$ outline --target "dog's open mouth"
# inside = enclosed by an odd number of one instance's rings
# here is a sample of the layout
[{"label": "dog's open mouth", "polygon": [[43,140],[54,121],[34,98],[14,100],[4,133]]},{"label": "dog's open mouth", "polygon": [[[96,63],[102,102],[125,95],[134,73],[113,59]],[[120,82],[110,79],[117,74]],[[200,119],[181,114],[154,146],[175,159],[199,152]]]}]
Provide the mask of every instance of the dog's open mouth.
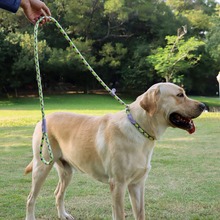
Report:
[{"label": "dog's open mouth", "polygon": [[173,126],[183,129],[187,131],[191,134],[195,132],[195,126],[193,122],[192,118],[188,118],[184,117],[177,113],[174,113],[170,114],[170,115],[169,119]]}]

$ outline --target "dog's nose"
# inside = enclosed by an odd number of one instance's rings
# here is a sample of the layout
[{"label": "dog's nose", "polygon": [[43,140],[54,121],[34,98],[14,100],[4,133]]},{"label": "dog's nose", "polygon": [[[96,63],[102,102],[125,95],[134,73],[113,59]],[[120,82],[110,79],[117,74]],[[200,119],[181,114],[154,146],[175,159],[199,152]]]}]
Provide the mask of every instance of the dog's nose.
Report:
[{"label": "dog's nose", "polygon": [[204,103],[200,103],[199,106],[199,108],[201,112],[205,110],[206,109],[206,105]]}]

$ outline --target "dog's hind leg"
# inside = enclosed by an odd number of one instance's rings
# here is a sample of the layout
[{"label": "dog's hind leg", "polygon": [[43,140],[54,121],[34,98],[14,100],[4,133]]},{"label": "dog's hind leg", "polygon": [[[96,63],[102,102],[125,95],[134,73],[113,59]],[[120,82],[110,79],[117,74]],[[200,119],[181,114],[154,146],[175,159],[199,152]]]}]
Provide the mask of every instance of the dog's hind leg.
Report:
[{"label": "dog's hind leg", "polygon": [[27,200],[26,213],[26,220],[35,220],[35,214],[34,216],[35,209],[35,205],[36,199],[38,195],[42,185],[44,182],[53,165],[46,165],[41,162],[39,158],[39,160],[34,159],[33,161],[32,180],[32,186],[31,191],[29,195]]},{"label": "dog's hind leg", "polygon": [[55,164],[59,177],[59,181],[56,189],[54,195],[55,193],[56,200],[56,204],[58,212],[58,217],[62,220],[74,220],[74,219],[71,215],[67,213],[65,209],[64,202],[65,191],[71,180],[72,174],[72,169],[71,167],[66,161],[62,160],[58,160]]},{"label": "dog's hind leg", "polygon": [[[31,191],[27,199],[26,212],[26,220],[35,220],[35,213],[34,215],[35,209],[35,205],[36,199],[43,184],[52,167],[53,167],[53,163],[49,165],[46,165],[41,161],[40,156],[39,147],[41,143],[42,132],[41,131],[41,125],[42,124],[38,123],[35,129],[33,136],[32,144],[33,150],[33,158],[32,162],[28,165],[25,171],[27,173],[32,171],[32,182]],[[43,155],[47,158],[49,158],[49,156],[45,146],[43,148]]]}]

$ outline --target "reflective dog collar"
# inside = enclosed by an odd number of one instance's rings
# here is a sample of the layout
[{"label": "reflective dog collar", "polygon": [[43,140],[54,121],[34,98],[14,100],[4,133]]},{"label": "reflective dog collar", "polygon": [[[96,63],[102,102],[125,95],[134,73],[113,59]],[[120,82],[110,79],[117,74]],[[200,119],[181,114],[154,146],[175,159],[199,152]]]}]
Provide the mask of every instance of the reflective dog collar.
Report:
[{"label": "reflective dog collar", "polygon": [[135,120],[132,115],[128,105],[126,107],[126,113],[129,120],[136,128],[140,133],[150,140],[153,141],[155,140],[155,138],[147,133]]}]

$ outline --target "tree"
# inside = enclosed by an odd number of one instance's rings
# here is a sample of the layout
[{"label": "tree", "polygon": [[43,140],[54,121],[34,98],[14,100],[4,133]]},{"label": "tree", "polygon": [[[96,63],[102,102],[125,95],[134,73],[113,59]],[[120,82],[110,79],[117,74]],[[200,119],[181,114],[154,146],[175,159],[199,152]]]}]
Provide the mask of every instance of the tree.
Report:
[{"label": "tree", "polygon": [[178,36],[166,36],[167,44],[165,47],[158,47],[153,53],[153,54],[147,57],[147,61],[152,64],[160,76],[164,78],[167,82],[171,81],[176,82],[181,82],[183,76],[177,74],[182,73],[197,63],[201,59],[201,55],[195,53],[198,48],[204,44],[204,42],[200,41],[194,37],[192,37],[185,41],[183,38],[186,32],[185,27],[183,27],[183,31],[180,29]]},{"label": "tree", "polygon": [[[33,35],[31,35],[27,33],[22,34],[17,32],[16,34],[12,33],[10,33],[6,39],[9,42],[13,44],[18,46],[17,56],[15,58],[12,66],[11,67],[11,74],[13,78],[14,79],[10,81],[10,87],[14,89],[16,97],[18,94],[18,88],[32,84],[35,80],[36,77],[34,61],[34,51],[33,42],[34,40]],[[46,58],[50,52],[50,48],[47,45],[46,41],[44,40],[38,42],[38,48],[42,70],[45,65],[46,61]]]},{"label": "tree", "polygon": [[[219,69],[219,41],[218,37],[219,27],[219,10],[216,6],[217,14],[215,15],[215,0],[140,0],[136,1],[130,0],[107,0],[103,1],[93,0],[80,1],[76,0],[56,0],[52,1],[46,0],[54,16],[62,26],[93,68],[108,85],[117,81],[120,88],[126,91],[142,91],[154,83],[160,81],[162,77],[175,82],[180,81],[186,82],[198,91],[213,91],[207,86],[197,86],[199,79],[213,79],[213,72]],[[33,60],[33,27],[23,15],[21,9],[15,14],[0,10],[0,59],[1,63],[0,70],[0,91],[13,91],[36,87],[35,74],[35,68]],[[54,24],[49,23],[40,28],[39,34],[40,52],[39,56],[42,76],[46,87],[56,87],[57,82],[72,83],[77,88],[86,90],[101,88],[91,74],[84,66]],[[187,38],[179,38],[175,36],[177,28],[186,23],[188,28]],[[207,50],[199,46],[202,42],[198,40],[205,40]],[[194,75],[189,72],[193,71]]]},{"label": "tree", "polygon": [[219,70],[220,68],[220,34],[219,36],[220,30],[220,15],[219,17],[215,16],[212,21],[212,25],[209,31],[206,36],[206,49],[207,51],[213,59],[218,65]]},{"label": "tree", "polygon": [[1,41],[0,48],[0,64],[1,62],[0,69],[0,93],[6,93],[8,96],[8,92],[9,86],[12,80],[11,72],[13,60],[14,60],[14,54],[19,50],[18,47],[16,47],[10,42],[6,40],[7,36],[7,34],[4,28],[0,28],[0,43]]},{"label": "tree", "polygon": [[190,21],[191,28],[197,31],[197,33],[203,32],[208,30],[208,29],[210,25],[210,16],[204,13],[204,11],[200,10],[188,10],[184,12],[184,16]]},{"label": "tree", "polygon": [[189,31],[191,35],[195,35],[198,37],[204,37],[204,33],[209,29],[210,25],[210,21],[211,15],[215,12],[215,8],[216,4],[215,0],[166,0],[166,4],[170,6],[177,17],[181,17],[187,19],[188,21],[187,23]]}]

